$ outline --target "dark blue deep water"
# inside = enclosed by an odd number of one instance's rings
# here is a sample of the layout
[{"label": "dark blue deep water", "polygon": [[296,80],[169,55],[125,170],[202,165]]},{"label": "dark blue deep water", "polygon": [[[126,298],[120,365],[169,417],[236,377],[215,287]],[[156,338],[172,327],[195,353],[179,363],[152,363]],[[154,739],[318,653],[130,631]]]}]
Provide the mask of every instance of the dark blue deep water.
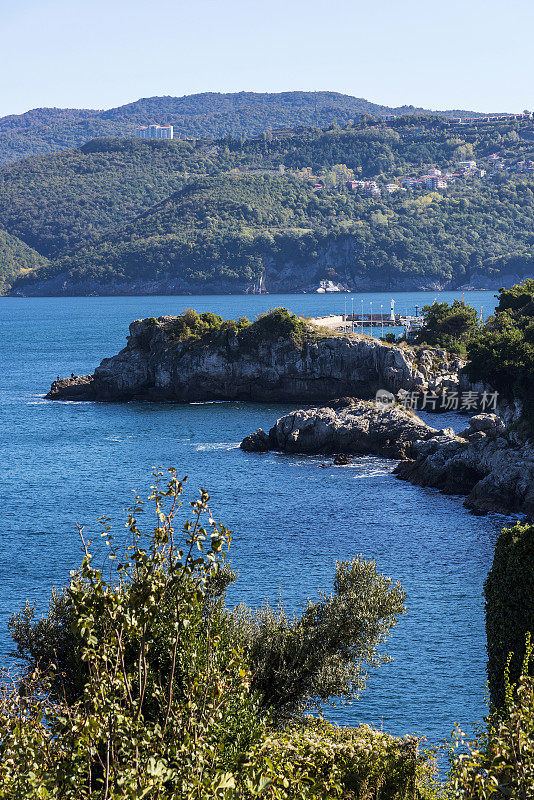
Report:
[{"label": "dark blue deep water", "polygon": [[[482,585],[491,563],[495,539],[507,518],[474,516],[462,507],[461,500],[399,481],[390,474],[394,463],[380,458],[364,457],[349,467],[320,469],[320,459],[243,453],[237,447],[243,437],[260,426],[268,428],[288,407],[237,403],[182,404],[137,404],[55,403],[41,399],[56,375],[85,374],[124,345],[129,322],[135,318],[180,312],[189,306],[233,317],[245,315],[252,318],[268,308],[282,304],[301,314],[341,313],[344,299],[337,296],[276,296],[0,299],[0,447],[2,470],[0,489],[0,651],[4,656],[11,650],[6,619],[28,599],[43,610],[53,585],[62,586],[81,558],[75,522],[85,523],[95,533],[97,516],[109,513],[121,528],[124,508],[131,502],[132,490],[149,488],[152,467],[175,465],[180,473],[189,474],[189,494],[202,485],[211,492],[213,516],[235,531],[230,555],[240,574],[230,600],[259,605],[263,597],[279,598],[293,608],[320,590],[329,591],[335,562],[361,553],[377,560],[380,570],[402,583],[408,594],[408,612],[395,628],[388,650],[395,660],[374,673],[360,702],[332,714],[343,723],[370,722],[398,734],[421,731],[436,743],[448,737],[456,721],[468,729],[484,716],[485,660]],[[472,292],[465,297],[489,314],[495,303],[492,292]],[[433,295],[396,295],[399,309],[433,301]],[[376,307],[389,308],[389,296],[367,295]],[[440,418],[439,425],[465,426],[464,418]],[[450,299],[453,295],[443,292],[438,299]]]}]

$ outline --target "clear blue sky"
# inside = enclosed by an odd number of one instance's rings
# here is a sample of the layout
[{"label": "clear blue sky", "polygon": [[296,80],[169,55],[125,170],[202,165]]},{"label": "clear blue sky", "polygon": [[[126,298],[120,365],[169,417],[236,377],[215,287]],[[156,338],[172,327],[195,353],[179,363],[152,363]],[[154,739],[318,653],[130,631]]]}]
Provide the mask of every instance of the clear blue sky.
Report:
[{"label": "clear blue sky", "polygon": [[391,106],[409,103],[423,107],[518,111],[534,107],[533,58],[534,0],[299,0],[69,0],[0,0],[0,19],[2,35],[2,67],[0,79],[0,116],[42,106],[109,108],[149,95],[182,95],[205,91],[240,91],[335,90]]}]

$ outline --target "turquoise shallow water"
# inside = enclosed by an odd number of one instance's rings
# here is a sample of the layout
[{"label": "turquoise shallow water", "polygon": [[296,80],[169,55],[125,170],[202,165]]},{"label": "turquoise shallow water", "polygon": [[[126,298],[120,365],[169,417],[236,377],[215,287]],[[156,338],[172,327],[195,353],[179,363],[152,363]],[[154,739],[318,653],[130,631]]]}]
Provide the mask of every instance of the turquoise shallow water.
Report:
[{"label": "turquoise shallow water", "polygon": [[[90,373],[103,357],[114,354],[124,345],[128,323],[134,318],[179,312],[188,306],[217,312],[226,317],[250,316],[280,304],[310,316],[342,312],[343,296],[294,295],[270,296],[0,299],[0,449],[3,471],[0,487],[0,650],[4,656],[11,650],[6,624],[9,614],[29,599],[43,610],[53,585],[63,585],[81,557],[74,522],[83,522],[96,533],[95,517],[106,512],[120,524],[134,489],[149,487],[151,467],[173,465],[189,477],[190,492],[203,485],[211,491],[213,515],[235,531],[230,555],[241,576],[229,599],[257,605],[265,596],[295,606],[330,586],[335,560],[360,553],[377,559],[380,570],[400,581],[408,592],[408,613],[396,627],[388,649],[395,660],[372,675],[367,692],[356,705],[330,713],[340,723],[371,722],[397,734],[422,731],[435,743],[449,736],[455,721],[469,728],[484,715],[485,664],[482,586],[491,562],[495,539],[506,518],[473,516],[461,506],[461,500],[398,481],[391,474],[393,462],[367,456],[348,467],[320,469],[320,459],[266,454],[244,454],[237,446],[243,437],[260,426],[268,428],[287,406],[220,403],[183,405],[141,404],[53,403],[42,399],[55,375]],[[410,308],[433,300],[433,294],[397,294],[398,307]],[[465,298],[489,313],[495,303],[492,292],[473,292]],[[366,300],[388,308],[390,295],[366,295]],[[465,419],[449,416],[438,423],[464,427]],[[437,299],[451,299],[451,293],[442,293]]]}]

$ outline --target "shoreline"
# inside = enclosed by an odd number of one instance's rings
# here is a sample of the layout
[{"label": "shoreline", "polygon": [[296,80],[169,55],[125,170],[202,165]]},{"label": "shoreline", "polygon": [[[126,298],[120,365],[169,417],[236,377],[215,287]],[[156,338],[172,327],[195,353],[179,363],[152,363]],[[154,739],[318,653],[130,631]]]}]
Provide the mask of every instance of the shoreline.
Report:
[{"label": "shoreline", "polygon": [[199,290],[167,292],[155,291],[94,292],[34,293],[9,292],[5,294],[0,294],[0,298],[19,299],[45,298],[66,299],[80,298],[157,297],[214,297],[249,296],[254,297],[265,296],[290,295],[299,296],[303,295],[314,296],[340,296],[370,294],[390,294],[437,293],[483,292],[498,291],[503,284],[501,280],[490,285],[482,286],[462,285],[455,287],[445,285],[441,286],[413,287],[405,288],[393,286],[386,286],[345,289],[341,291],[328,291],[322,292],[304,289],[298,290],[287,289],[283,290],[256,292],[251,292],[246,289],[234,291],[224,291],[217,289],[203,291]]}]

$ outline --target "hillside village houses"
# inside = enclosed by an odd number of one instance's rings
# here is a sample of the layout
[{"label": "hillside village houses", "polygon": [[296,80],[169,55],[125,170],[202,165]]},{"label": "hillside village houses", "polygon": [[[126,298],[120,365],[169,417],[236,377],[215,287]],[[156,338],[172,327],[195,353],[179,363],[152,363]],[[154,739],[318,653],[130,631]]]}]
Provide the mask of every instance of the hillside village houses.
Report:
[{"label": "hillside village houses", "polygon": [[423,188],[433,190],[447,188],[449,183],[454,183],[456,179],[461,178],[484,177],[486,174],[486,169],[478,168],[475,160],[458,162],[456,172],[447,172],[443,174],[441,170],[434,168],[429,169],[426,174],[416,177],[407,177],[401,180],[402,185],[408,188]]},{"label": "hillside village houses", "polygon": [[[346,180],[346,187],[354,191],[359,190],[369,195],[377,195],[384,191],[391,194],[402,189],[420,189],[433,190],[446,189],[449,183],[454,183],[457,178],[485,177],[486,170],[478,167],[475,160],[459,162],[455,172],[442,172],[439,168],[433,167],[427,170],[425,174],[417,176],[409,176],[400,179],[400,184],[391,182],[380,188],[376,182],[371,180]],[[323,185],[319,183],[314,185],[315,190],[323,189]],[[532,162],[522,162],[527,165]]]},{"label": "hillside village houses", "polygon": [[[429,190],[433,191],[445,189],[459,179],[483,178],[487,175],[491,176],[500,171],[506,171],[526,174],[527,176],[534,175],[534,160],[524,160],[517,162],[497,154],[493,154],[484,158],[490,171],[477,165],[476,160],[467,160],[458,162],[454,172],[448,171],[444,173],[437,167],[429,168],[426,173],[418,176],[408,176],[398,179],[400,183],[390,182],[383,186],[379,186],[375,180],[346,180],[345,185],[349,190],[361,192],[369,196],[378,196],[383,192],[392,194],[400,190]],[[320,191],[324,189],[324,185],[320,180],[312,185],[313,191]]]},{"label": "hillside village houses", "polygon": [[534,173],[534,161],[530,160],[526,161],[520,161],[513,165],[511,171],[523,172],[528,173]]},{"label": "hillside village houses", "polygon": [[375,181],[369,180],[370,181],[360,180],[348,180],[345,185],[350,189],[355,190],[361,189],[366,193],[372,195],[376,194],[380,194],[380,189]]},{"label": "hillside village houses", "polygon": [[503,171],[525,173],[530,175],[534,174],[534,160],[523,160],[516,162],[496,154],[492,154],[488,157],[488,161],[492,169],[499,171]]}]

